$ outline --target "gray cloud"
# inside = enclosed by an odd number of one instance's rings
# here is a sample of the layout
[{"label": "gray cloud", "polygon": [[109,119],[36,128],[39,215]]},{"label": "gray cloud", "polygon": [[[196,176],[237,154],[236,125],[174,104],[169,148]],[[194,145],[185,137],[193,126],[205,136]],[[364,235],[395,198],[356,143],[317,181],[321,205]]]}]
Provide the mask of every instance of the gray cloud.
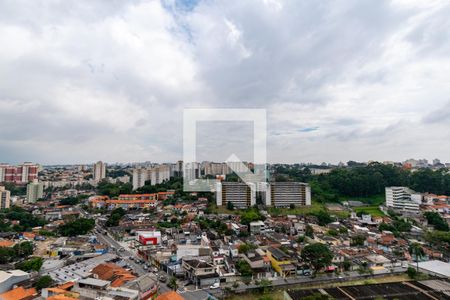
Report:
[{"label": "gray cloud", "polygon": [[[268,112],[269,140],[268,156],[271,161],[297,162],[301,161],[380,160],[401,159],[414,156],[435,156],[450,161],[448,137],[450,50],[449,2],[444,1],[422,2],[402,1],[331,1],[321,2],[285,0],[215,1],[19,1],[0,2],[0,158],[12,162],[31,160],[46,163],[106,161],[176,160],[182,157],[182,113],[184,108],[215,107],[267,108]],[[225,127],[214,128],[223,134],[210,137],[210,143],[202,144],[204,157],[228,157],[230,151],[248,139],[249,131],[233,137],[235,130]],[[243,148],[241,156],[248,156]]]}]

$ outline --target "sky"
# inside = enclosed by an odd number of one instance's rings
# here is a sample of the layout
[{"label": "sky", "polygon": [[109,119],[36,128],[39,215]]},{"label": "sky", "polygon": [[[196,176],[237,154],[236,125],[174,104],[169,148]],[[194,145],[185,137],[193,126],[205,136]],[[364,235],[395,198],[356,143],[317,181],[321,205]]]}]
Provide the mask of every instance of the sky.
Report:
[{"label": "sky", "polygon": [[[0,161],[10,163],[29,161],[46,164],[106,162],[177,161],[183,157],[183,110],[190,108],[216,108],[267,109],[267,161],[281,163],[359,161],[400,161],[414,157],[450,161],[450,1],[378,0],[332,0],[328,1],[276,0],[202,0],[192,1],[164,0],[159,1],[119,0],[2,0],[0,7]],[[233,151],[243,160],[252,160],[252,125],[218,121],[200,125],[197,137],[199,160],[225,160]]]}]

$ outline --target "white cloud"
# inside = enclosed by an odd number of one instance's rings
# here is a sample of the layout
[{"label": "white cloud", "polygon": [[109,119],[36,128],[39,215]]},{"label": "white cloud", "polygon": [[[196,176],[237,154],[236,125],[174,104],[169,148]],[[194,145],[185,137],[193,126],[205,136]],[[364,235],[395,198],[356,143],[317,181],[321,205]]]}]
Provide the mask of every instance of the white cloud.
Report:
[{"label": "white cloud", "polygon": [[447,111],[450,91],[448,76],[450,69],[450,4],[446,1],[336,1],[322,2],[285,0],[217,1],[200,1],[195,6],[191,2],[143,1],[5,1],[0,4],[0,145],[0,157],[11,162],[33,160],[45,163],[104,160],[115,161],[153,160],[158,161],[181,159],[182,108],[195,107],[246,107],[267,108],[269,113],[269,160],[274,161],[336,161],[354,159],[400,160],[409,157],[438,157],[450,162],[448,119],[441,116]]}]

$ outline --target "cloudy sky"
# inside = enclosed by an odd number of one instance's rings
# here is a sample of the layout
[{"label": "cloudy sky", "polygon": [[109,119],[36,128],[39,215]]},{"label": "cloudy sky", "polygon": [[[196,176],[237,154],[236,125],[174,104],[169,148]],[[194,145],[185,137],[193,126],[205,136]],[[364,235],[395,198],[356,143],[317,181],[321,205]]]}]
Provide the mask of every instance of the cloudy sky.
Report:
[{"label": "cloudy sky", "polygon": [[[174,161],[182,158],[183,110],[187,108],[263,108],[267,110],[268,139],[268,159],[272,162],[335,162],[351,160],[403,160],[411,157],[450,160],[450,1],[374,0],[291,1],[273,0],[126,1],[122,0],[0,0],[0,161],[13,163],[28,161],[43,163],[87,163],[99,160],[111,162],[154,161]],[[199,126],[198,141],[202,159],[221,160],[232,151],[251,161],[252,126],[214,122]]]}]

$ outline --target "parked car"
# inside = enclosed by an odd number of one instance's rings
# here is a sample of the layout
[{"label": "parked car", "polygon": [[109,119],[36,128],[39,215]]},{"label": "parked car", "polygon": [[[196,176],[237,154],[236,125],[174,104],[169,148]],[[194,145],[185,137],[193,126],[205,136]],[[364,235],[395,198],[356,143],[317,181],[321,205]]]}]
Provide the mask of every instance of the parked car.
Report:
[{"label": "parked car", "polygon": [[220,282],[216,282],[209,287],[211,289],[215,289],[220,288]]}]

